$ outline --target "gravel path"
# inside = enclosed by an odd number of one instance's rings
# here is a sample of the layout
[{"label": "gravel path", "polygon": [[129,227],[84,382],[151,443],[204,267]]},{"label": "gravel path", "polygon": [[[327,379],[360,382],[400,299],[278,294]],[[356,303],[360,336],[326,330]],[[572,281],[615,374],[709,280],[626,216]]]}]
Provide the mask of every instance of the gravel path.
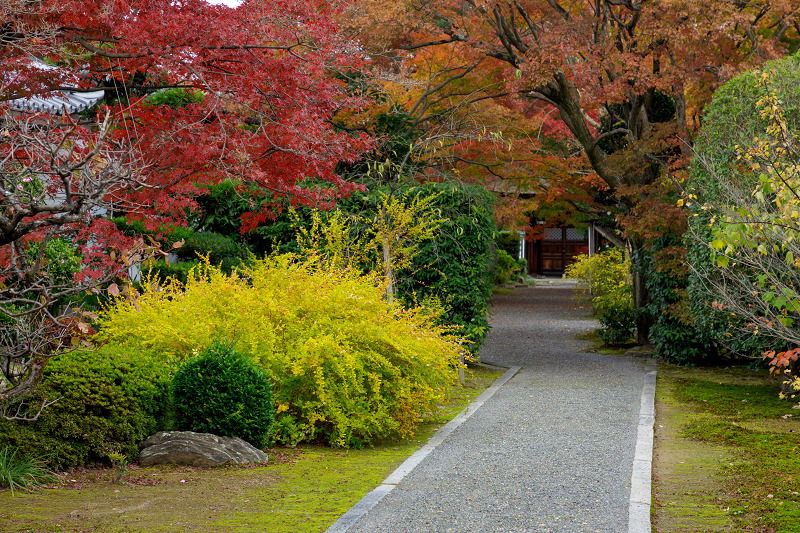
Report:
[{"label": "gravel path", "polygon": [[627,531],[631,480],[645,370],[645,360],[583,352],[588,343],[574,339],[576,334],[590,331],[597,324],[572,300],[573,290],[560,288],[526,288],[496,297],[490,310],[492,328],[481,356],[481,361],[506,367],[519,366],[523,369],[457,428],[374,507],[346,531],[351,532],[599,532],[618,533]]}]

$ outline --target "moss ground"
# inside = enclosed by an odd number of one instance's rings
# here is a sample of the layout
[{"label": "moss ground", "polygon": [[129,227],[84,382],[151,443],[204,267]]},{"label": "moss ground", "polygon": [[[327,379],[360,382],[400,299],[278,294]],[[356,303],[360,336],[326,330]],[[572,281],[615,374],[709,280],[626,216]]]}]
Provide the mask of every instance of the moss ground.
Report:
[{"label": "moss ground", "polygon": [[691,532],[721,532],[800,533],[800,419],[800,411],[792,409],[794,403],[778,400],[779,385],[763,371],[755,371],[744,368],[680,368],[662,364],[659,368],[656,401],[653,526],[656,533]]},{"label": "moss ground", "polygon": [[0,493],[0,532],[172,532],[176,531],[237,532],[270,531],[323,532],[330,524],[379,483],[445,423],[451,419],[503,373],[500,369],[477,366],[466,370],[466,385],[453,391],[449,404],[443,407],[438,420],[426,422],[414,438],[384,443],[362,450],[341,450],[312,446],[271,450],[269,465],[207,469],[181,467],[131,468],[120,483],[115,483],[116,471],[107,468],[87,469],[60,475],[61,482],[37,493],[12,495],[8,491]]}]

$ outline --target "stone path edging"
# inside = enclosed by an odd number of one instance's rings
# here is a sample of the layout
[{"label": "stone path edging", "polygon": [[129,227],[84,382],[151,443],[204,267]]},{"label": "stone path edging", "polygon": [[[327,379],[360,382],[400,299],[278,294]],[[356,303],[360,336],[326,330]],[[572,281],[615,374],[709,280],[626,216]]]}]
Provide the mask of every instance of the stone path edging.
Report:
[{"label": "stone path edging", "polygon": [[464,422],[522,368],[518,366],[509,368],[506,372],[453,419],[437,431],[432,438],[405,461],[376,488],[358,502],[327,529],[325,533],[344,533],[383,498],[387,494],[426,457],[454,430]]},{"label": "stone path edging", "polygon": [[654,428],[655,411],[654,406],[657,371],[654,365],[648,365],[641,398],[641,403],[636,445],[631,482],[631,493],[630,497],[628,533],[650,533],[651,529],[650,510],[651,512],[652,467]]}]

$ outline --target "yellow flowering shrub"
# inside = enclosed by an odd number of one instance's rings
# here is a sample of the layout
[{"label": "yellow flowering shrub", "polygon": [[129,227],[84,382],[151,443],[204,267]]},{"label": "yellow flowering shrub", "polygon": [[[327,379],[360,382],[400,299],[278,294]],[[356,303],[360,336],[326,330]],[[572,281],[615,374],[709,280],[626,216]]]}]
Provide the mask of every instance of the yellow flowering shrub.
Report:
[{"label": "yellow flowering shrub", "polygon": [[623,251],[616,247],[606,251],[598,253],[590,257],[584,254],[577,256],[576,261],[565,268],[565,277],[584,281],[589,287],[595,312],[599,314],[610,308],[627,308],[632,307],[631,276],[630,271],[631,267],[630,259],[626,257]]},{"label": "yellow flowering shrub", "polygon": [[235,340],[235,349],[262,365],[272,380],[276,417],[272,436],[278,442],[293,444],[303,441],[324,441],[337,446],[360,446],[389,435],[411,435],[422,418],[432,413],[448,387],[453,384],[462,339],[452,336],[447,329],[435,325],[428,308],[403,309],[384,300],[385,289],[371,278],[346,268],[325,268],[314,262],[296,262],[292,256],[277,256],[258,261],[242,271],[226,275],[213,265],[203,264],[185,285],[174,281],[164,285],[145,284],[140,295],[120,297],[100,316],[101,342],[138,345],[176,362],[200,353],[217,336]]}]

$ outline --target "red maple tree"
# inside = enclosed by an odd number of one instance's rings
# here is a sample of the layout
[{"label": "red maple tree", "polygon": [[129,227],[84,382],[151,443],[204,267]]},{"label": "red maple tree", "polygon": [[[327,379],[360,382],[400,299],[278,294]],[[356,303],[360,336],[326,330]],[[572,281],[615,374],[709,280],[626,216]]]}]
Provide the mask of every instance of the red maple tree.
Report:
[{"label": "red maple tree", "polygon": [[[184,223],[195,205],[195,198],[209,186],[227,179],[253,196],[265,198],[246,218],[244,229],[255,227],[287,203],[320,204],[356,188],[336,175],[335,164],[355,160],[373,141],[365,134],[346,133],[334,125],[338,114],[363,105],[334,74],[357,67],[364,61],[362,50],[343,36],[334,20],[340,5],[307,1],[249,0],[234,8],[198,0],[0,0],[0,266],[1,378],[0,404],[29,396],[47,359],[70,345],[69,313],[56,302],[114,278],[148,249],[143,242],[122,237],[104,216],[113,210],[144,221],[149,230]],[[49,98],[100,89],[113,96],[92,116],[66,113],[32,113],[25,111],[25,98]],[[58,275],[47,244],[57,238],[79,248],[84,264],[70,280]],[[154,105],[150,94],[159,89],[177,89],[203,93],[179,105]],[[31,416],[23,410],[9,416]]]}]

